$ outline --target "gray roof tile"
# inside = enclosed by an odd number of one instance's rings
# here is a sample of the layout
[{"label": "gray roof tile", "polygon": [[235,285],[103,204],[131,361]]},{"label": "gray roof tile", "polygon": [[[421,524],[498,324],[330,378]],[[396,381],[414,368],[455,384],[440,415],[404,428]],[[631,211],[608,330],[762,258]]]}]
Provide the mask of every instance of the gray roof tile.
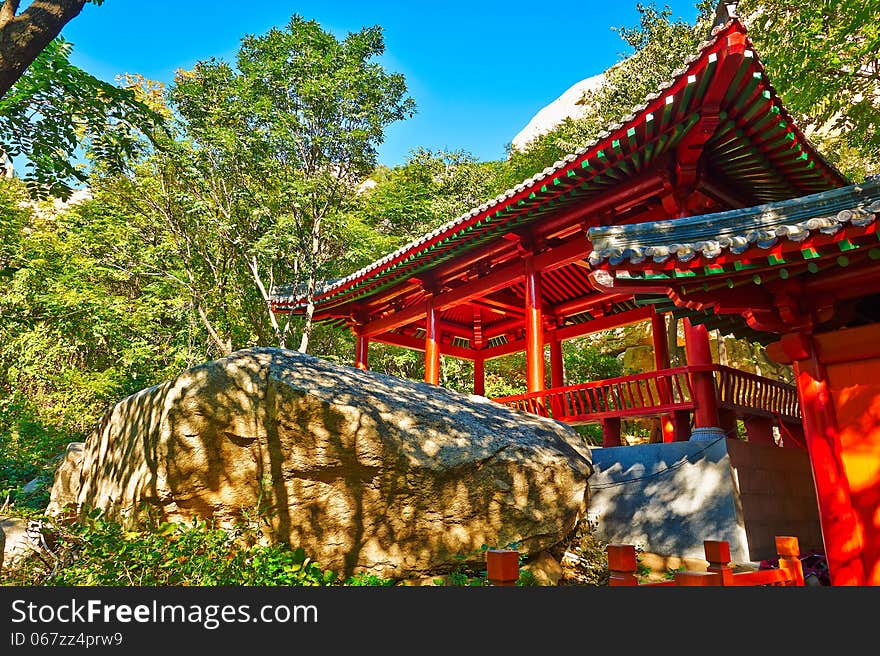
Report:
[{"label": "gray roof tile", "polygon": [[589,261],[594,266],[607,262],[613,266],[626,262],[637,265],[649,258],[660,264],[673,257],[682,263],[700,255],[712,260],[726,250],[738,255],[755,246],[764,249],[773,248],[781,238],[800,243],[814,233],[834,235],[848,225],[862,227],[875,221],[880,210],[880,175],[873,175],[862,183],[789,200],[741,209],[663,221],[591,228],[587,236],[594,246]]}]

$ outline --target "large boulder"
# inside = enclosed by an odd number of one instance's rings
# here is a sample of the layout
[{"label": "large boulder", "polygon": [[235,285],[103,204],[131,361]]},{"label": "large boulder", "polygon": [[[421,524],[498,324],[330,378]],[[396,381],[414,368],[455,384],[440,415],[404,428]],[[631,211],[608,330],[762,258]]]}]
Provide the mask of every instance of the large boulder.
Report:
[{"label": "large boulder", "polygon": [[75,442],[68,445],[55,471],[54,483],[50,495],[50,501],[45,513],[52,515],[60,513],[67,506],[76,505],[79,492],[84,450],[84,442]]},{"label": "large boulder", "polygon": [[[121,515],[144,502],[157,506],[169,520],[186,520],[196,516],[228,524],[259,509],[271,518],[270,538],[301,547],[324,566],[346,574],[361,571],[397,578],[434,572],[457,563],[456,556],[480,551],[480,545],[501,546],[520,541],[522,550],[535,553],[564,539],[587,508],[587,479],[592,473],[589,450],[572,429],[554,421],[520,413],[480,397],[343,366],[288,350],[253,348],[187,370],[177,378],[124,399],[107,413],[86,443],[78,480],[55,486],[54,490],[76,490],[76,505]],[[57,510],[65,499],[52,499]]]},{"label": "large boulder", "polygon": [[0,516],[0,531],[2,546],[0,557],[0,567],[4,566],[8,570],[17,565],[20,560],[39,550],[39,546],[30,536],[28,530],[28,519]]}]

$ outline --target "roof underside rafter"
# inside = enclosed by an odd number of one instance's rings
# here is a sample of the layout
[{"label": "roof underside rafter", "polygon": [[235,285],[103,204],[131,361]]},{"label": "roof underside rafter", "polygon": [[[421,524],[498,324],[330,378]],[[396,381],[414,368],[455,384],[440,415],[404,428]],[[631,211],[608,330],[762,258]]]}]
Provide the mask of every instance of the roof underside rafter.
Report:
[{"label": "roof underside rafter", "polygon": [[[670,210],[687,213],[688,192],[710,203],[697,209],[737,207],[792,198],[841,186],[848,181],[816,152],[792,122],[755,55],[738,19],[714,30],[713,35],[662,88],[626,118],[587,146],[488,202],[343,279],[328,284],[316,294],[316,319],[350,325],[356,310],[371,320],[385,319],[400,312],[415,318],[408,322],[410,332],[418,329],[417,309],[427,293],[419,279],[431,278],[451,289],[504,267],[504,258],[515,254],[510,234],[532,234],[552,244],[575,241],[584,258],[590,254],[584,231],[605,213],[603,221],[645,221]],[[571,258],[548,282],[545,301],[554,305],[583,303],[596,293],[584,279],[589,265]],[[492,321],[497,320],[496,330],[513,315],[492,315],[493,298],[485,298],[476,321],[491,339],[515,340],[515,332],[507,331],[493,336]],[[289,289],[274,292],[271,304],[276,311],[301,311],[303,300]],[[448,313],[444,318],[451,327],[451,335],[463,347],[475,323]],[[514,275],[507,287],[514,300],[519,296]],[[466,297],[468,313],[482,304]],[[577,312],[561,318],[568,324],[578,321]],[[599,316],[610,310],[608,306],[599,309]]]}]

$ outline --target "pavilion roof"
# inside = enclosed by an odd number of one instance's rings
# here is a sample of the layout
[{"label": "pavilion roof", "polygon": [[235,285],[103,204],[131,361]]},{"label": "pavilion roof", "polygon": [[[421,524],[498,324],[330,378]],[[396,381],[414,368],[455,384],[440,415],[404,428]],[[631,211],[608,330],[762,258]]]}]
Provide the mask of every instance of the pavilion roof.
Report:
[{"label": "pavilion roof", "polygon": [[588,261],[595,267],[607,261],[612,267],[626,261],[632,264],[676,262],[685,263],[701,256],[707,261],[714,260],[726,250],[737,256],[751,248],[771,250],[783,239],[799,244],[815,233],[834,235],[849,226],[862,227],[875,221],[880,208],[880,176],[871,176],[863,183],[760,206],[657,222],[590,228],[587,235],[594,246]]},{"label": "pavilion roof", "polygon": [[[729,37],[739,34],[741,58],[730,58],[737,63],[724,97],[711,99],[718,105],[719,124],[707,145],[707,168],[736,184],[751,204],[792,198],[848,184],[846,178],[817,152],[790,118],[755,55],[741,22],[735,18],[713,29],[711,38],[664,84],[620,122],[611,126],[591,143],[494,198],[345,277],[325,284],[315,295],[316,306],[326,308],[365,299],[517,229],[539,222],[543,218],[622,186],[669,152],[700,119],[700,108],[729,48]],[[296,310],[304,299],[292,286],[273,289],[272,304],[276,310]]]},{"label": "pavilion roof", "polygon": [[[876,263],[880,258],[880,175],[875,175],[858,184],[802,197],[739,210],[639,224],[591,228],[588,233],[594,247],[589,260],[594,270],[590,277],[602,287],[621,293],[630,290],[637,305],[653,305],[657,311],[670,313],[724,332],[766,344],[779,338],[773,331],[756,329],[739,311],[718,312],[717,305],[746,305],[762,306],[759,296],[796,278],[805,297],[826,294],[851,299],[872,295],[877,283]],[[732,301],[725,296],[741,294]]]}]

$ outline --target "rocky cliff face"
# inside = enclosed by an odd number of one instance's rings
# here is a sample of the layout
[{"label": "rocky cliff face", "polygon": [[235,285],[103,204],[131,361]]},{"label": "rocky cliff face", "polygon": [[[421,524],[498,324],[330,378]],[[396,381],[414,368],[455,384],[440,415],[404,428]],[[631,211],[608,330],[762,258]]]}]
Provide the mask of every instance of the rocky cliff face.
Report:
[{"label": "rocky cliff face", "polygon": [[547,419],[524,415],[484,399],[425,384],[345,367],[287,350],[257,348],[189,369],[177,378],[124,399],[108,413],[81,452],[71,448],[56,480],[51,507],[57,510],[70,503],[122,515],[140,504],[150,504],[172,521],[197,516],[228,524],[257,511],[269,519],[268,537],[303,549],[327,568],[348,574],[361,570],[396,579],[433,572],[456,563],[456,555],[479,552],[480,546],[522,542],[522,551],[535,553],[564,539],[587,508],[587,479],[592,473],[589,451],[571,428]]},{"label": "rocky cliff face", "polygon": [[524,150],[527,144],[537,137],[550,131],[556,127],[566,118],[581,118],[587,113],[587,106],[582,102],[585,94],[596,90],[604,84],[605,80],[604,74],[599,74],[580,81],[573,85],[555,100],[540,110],[512,140],[513,149]]}]

